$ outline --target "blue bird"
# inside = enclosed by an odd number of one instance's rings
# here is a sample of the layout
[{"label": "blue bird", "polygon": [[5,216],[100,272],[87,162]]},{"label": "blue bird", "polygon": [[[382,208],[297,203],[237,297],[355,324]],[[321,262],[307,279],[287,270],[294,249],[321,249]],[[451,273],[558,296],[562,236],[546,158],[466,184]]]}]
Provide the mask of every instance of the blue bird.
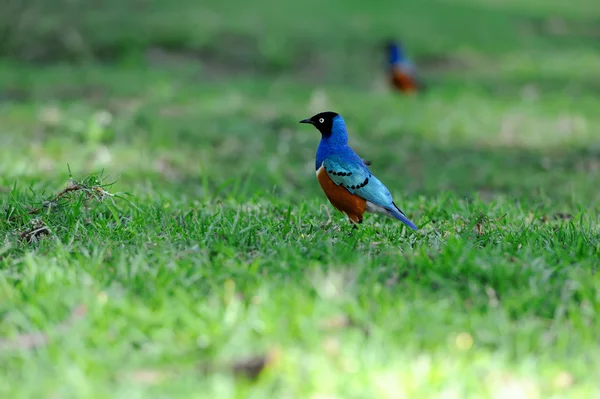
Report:
[{"label": "blue bird", "polygon": [[414,93],[424,88],[423,84],[418,80],[416,69],[414,65],[406,55],[401,45],[393,41],[389,41],[386,46],[386,48],[388,59],[388,69],[390,84],[400,91],[407,93]]},{"label": "blue bird", "polygon": [[301,120],[300,123],[312,124],[319,130],[322,136],[316,154],[316,175],[322,189],[333,206],[341,212],[346,214],[352,224],[362,223],[364,212],[379,213],[399,220],[413,230],[418,229],[395,204],[389,191],[384,184],[372,174],[363,160],[348,146],[348,132],[343,118],[335,112],[322,112],[310,118]]}]

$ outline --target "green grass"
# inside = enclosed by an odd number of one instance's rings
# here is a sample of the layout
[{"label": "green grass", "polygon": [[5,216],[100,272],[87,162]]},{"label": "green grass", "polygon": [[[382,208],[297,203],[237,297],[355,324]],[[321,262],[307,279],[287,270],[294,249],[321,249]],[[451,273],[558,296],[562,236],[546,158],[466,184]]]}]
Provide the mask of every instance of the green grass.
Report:
[{"label": "green grass", "polygon": [[[147,1],[138,3],[110,0],[88,9],[78,2],[35,1],[24,18],[4,18],[0,83],[0,397],[17,398],[265,397],[270,398],[503,398],[596,397],[600,392],[600,350],[599,205],[600,145],[598,45],[600,11],[591,0],[508,2],[485,0],[362,3],[342,1],[287,4],[265,0],[249,8],[237,2]],[[370,214],[355,232],[325,199],[314,176],[314,155],[320,134],[297,121],[326,109],[341,112],[349,126],[351,144],[392,192],[398,204],[421,229],[415,234],[393,220]],[[390,35],[403,38],[432,89],[414,98],[389,93],[382,74],[381,39]],[[256,379],[242,377],[234,369],[251,357],[270,359]],[[49,202],[69,185],[78,189]]]}]

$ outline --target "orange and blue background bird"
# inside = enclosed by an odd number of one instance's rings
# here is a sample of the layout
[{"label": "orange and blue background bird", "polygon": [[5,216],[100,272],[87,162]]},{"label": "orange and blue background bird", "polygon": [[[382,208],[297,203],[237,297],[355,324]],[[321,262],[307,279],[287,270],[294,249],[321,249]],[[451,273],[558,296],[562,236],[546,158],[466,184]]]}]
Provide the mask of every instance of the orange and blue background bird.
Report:
[{"label": "orange and blue background bird", "polygon": [[343,118],[337,113],[328,111],[300,121],[300,122],[314,125],[321,133],[321,139],[317,149],[315,165],[317,178],[325,194],[334,207],[347,215],[352,224],[362,223],[364,212],[379,213],[401,221],[414,231],[418,229],[395,204],[387,187],[371,173],[364,161],[358,156],[348,144],[348,132]]},{"label": "orange and blue background bird", "polygon": [[388,74],[391,85],[396,89],[405,93],[412,93],[423,90],[423,83],[418,79],[416,69],[414,65],[406,55],[402,46],[398,43],[390,40],[386,45],[386,49],[388,60]]}]

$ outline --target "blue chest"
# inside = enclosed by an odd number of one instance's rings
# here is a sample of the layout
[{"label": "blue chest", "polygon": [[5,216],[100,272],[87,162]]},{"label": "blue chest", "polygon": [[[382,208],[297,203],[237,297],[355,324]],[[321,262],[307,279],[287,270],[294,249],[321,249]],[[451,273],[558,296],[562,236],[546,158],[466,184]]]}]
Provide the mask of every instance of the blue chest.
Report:
[{"label": "blue chest", "polygon": [[317,149],[316,156],[315,165],[315,169],[318,170],[321,166],[323,162],[332,152],[332,150],[326,140],[322,139],[321,140]]}]

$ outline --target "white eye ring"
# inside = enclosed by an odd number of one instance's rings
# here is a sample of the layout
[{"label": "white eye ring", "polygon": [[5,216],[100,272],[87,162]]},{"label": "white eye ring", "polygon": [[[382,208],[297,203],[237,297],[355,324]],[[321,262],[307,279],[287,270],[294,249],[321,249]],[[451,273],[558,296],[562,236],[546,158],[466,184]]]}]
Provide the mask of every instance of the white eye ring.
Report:
[{"label": "white eye ring", "polygon": [[324,123],[324,118],[320,118],[319,121],[319,123]]}]

